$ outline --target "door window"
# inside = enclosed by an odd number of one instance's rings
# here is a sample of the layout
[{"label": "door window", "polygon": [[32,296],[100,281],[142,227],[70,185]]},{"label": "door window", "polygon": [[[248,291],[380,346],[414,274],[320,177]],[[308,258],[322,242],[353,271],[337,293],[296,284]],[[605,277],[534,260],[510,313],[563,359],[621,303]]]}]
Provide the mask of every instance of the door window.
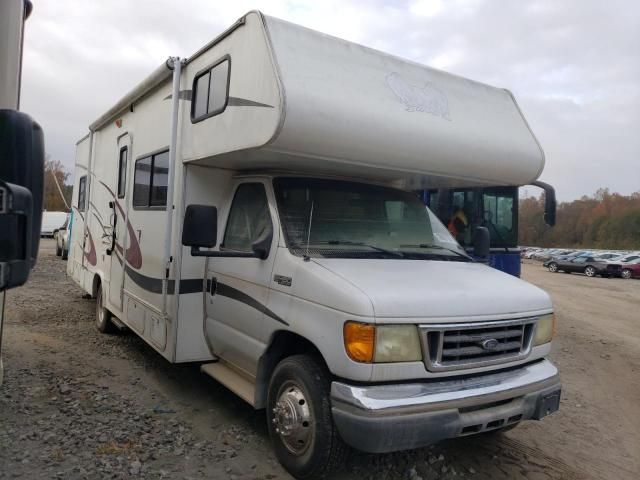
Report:
[{"label": "door window", "polygon": [[83,213],[86,209],[86,187],[87,177],[83,176],[79,179],[78,198],[78,210]]},{"label": "door window", "polygon": [[117,194],[118,198],[124,198],[125,194],[126,182],[126,175],[127,167],[128,151],[127,147],[123,147],[120,151],[119,158],[118,175]]},{"label": "door window", "polygon": [[241,251],[251,251],[251,246],[264,232],[268,228],[272,226],[264,184],[258,183],[247,183],[239,186],[236,192],[229,215],[222,247],[226,249]]}]

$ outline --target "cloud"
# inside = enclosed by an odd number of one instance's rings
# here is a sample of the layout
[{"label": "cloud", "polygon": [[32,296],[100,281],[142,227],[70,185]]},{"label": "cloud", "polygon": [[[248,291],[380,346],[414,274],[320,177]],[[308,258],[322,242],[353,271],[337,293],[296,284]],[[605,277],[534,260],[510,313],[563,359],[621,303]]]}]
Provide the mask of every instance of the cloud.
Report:
[{"label": "cloud", "polygon": [[[539,0],[528,2],[465,0],[327,0],[320,2],[293,0],[270,0],[259,2],[259,8],[268,14],[406,58],[513,91],[530,124],[546,151],[547,165],[541,178],[557,186],[559,199],[572,199],[603,186],[625,194],[640,189],[638,162],[640,155],[640,137],[636,132],[640,124],[640,56],[636,53],[640,40],[639,16],[640,5],[620,0],[565,1]],[[27,24],[23,78],[22,108],[34,116],[45,128],[48,151],[72,170],[74,162],[74,143],[86,132],[87,126],[170,55],[188,56],[257,5],[255,1],[213,2],[206,0],[184,0],[87,2],[78,0],[44,0],[36,3],[34,13]]]}]

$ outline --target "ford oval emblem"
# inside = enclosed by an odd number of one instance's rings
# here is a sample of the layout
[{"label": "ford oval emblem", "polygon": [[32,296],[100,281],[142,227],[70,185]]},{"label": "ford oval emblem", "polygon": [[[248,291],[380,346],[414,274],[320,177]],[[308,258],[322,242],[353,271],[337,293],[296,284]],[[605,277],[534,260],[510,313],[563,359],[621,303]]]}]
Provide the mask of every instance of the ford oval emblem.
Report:
[{"label": "ford oval emblem", "polygon": [[484,350],[488,350],[490,351],[494,350],[498,347],[499,343],[497,339],[491,338],[492,339],[487,339],[482,341],[480,345]]}]

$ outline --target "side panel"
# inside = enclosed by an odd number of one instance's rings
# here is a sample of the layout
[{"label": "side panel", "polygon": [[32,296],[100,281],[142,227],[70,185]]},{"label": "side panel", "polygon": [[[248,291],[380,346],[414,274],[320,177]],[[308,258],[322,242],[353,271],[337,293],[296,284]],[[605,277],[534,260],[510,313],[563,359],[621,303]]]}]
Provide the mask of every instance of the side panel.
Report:
[{"label": "side panel", "polygon": [[[94,133],[93,158],[89,162],[89,139],[80,142],[77,149],[75,184],[73,197],[74,220],[68,272],[90,294],[97,274],[101,279],[109,310],[169,360],[173,360],[175,335],[168,320],[162,313],[162,280],[165,275],[165,268],[162,264],[167,206],[141,207],[133,206],[136,160],[168,149],[171,111],[170,82],[158,87],[118,119]],[[125,143],[129,150],[126,173],[126,191],[124,199],[117,196],[119,153]],[[85,174],[90,182],[85,211],[78,211],[79,181]],[[170,313],[175,303],[171,280],[167,306]],[[182,188],[175,188],[174,199],[167,199],[168,205],[177,204]],[[166,166],[161,166],[158,178],[166,178]],[[181,182],[181,168],[176,171],[177,182]],[[114,222],[116,226],[116,238],[113,244]]]},{"label": "side panel", "polygon": [[[205,259],[201,257],[191,257],[189,248],[181,246],[180,242],[183,214],[176,215],[176,221],[178,229],[176,241],[177,248],[181,248],[181,268],[179,288],[181,292],[179,299],[179,305],[176,326],[176,347],[175,362],[202,361],[210,360],[212,356],[204,335],[204,320],[203,297],[204,286],[202,282],[205,278]],[[185,191],[184,206],[191,204],[201,204],[215,206],[221,209],[227,203],[232,191],[232,172],[228,170],[210,168],[188,165],[185,168]],[[224,223],[219,215],[218,230],[220,237],[224,229]]]}]

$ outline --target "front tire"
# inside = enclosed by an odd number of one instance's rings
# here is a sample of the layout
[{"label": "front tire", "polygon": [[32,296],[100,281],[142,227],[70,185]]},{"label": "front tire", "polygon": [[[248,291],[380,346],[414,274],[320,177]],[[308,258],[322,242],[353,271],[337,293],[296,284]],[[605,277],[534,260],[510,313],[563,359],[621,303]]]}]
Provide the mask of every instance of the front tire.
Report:
[{"label": "front tire", "polygon": [[58,257],[62,255],[62,249],[59,247],[57,243],[56,244],[56,256],[58,256]]},{"label": "front tire", "polygon": [[592,266],[587,266],[584,271],[585,275],[589,277],[595,277],[596,275],[596,269]]},{"label": "front tire", "polygon": [[632,277],[632,273],[630,269],[624,269],[621,274],[621,277],[624,279],[629,279]]},{"label": "front tire", "polygon": [[556,273],[558,270],[558,264],[553,262],[548,265],[548,270],[553,273]]},{"label": "front tire", "polygon": [[63,244],[61,256],[62,260],[68,260],[68,249],[66,249],[64,244]]},{"label": "front tire", "polygon": [[95,320],[97,329],[102,333],[112,333],[116,331],[116,328],[111,320],[112,315],[110,311],[104,306],[104,296],[103,292],[102,285],[99,284],[96,299],[96,320]]},{"label": "front tire", "polygon": [[348,449],[340,437],[332,418],[330,396],[330,376],[325,366],[312,357],[305,355],[294,355],[283,360],[276,366],[270,381],[267,399],[267,419],[269,433],[276,456],[285,469],[298,479],[317,479],[326,477],[338,466],[342,464]]}]

